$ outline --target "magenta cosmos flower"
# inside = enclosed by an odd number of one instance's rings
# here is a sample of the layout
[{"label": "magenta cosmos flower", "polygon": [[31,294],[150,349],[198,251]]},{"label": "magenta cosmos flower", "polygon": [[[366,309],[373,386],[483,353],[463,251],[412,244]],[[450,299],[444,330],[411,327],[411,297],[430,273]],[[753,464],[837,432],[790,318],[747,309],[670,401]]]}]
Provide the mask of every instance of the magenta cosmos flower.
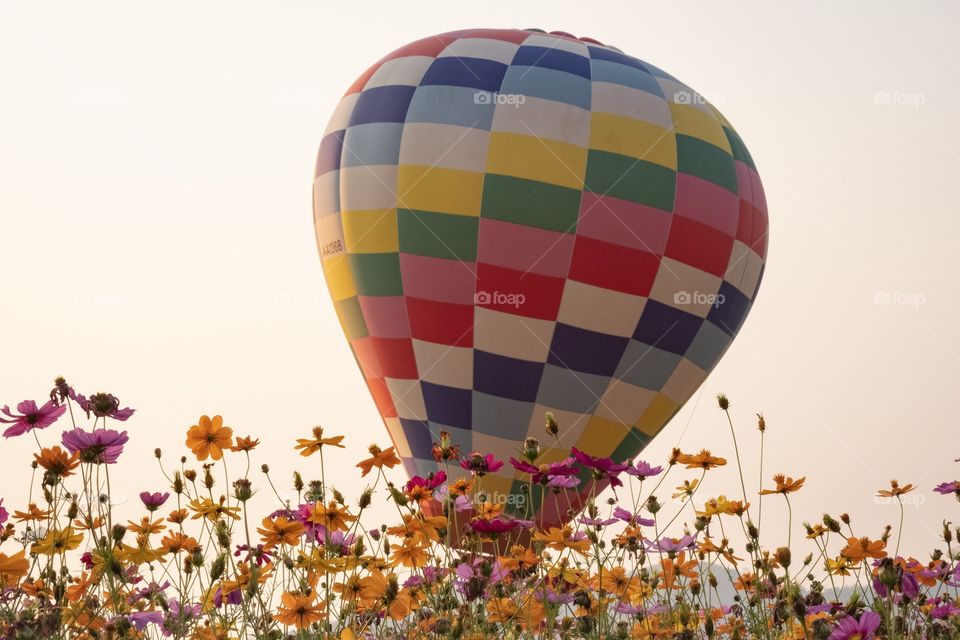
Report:
[{"label": "magenta cosmos flower", "polygon": [[169,493],[152,492],[154,493],[144,491],[139,494],[140,499],[149,512],[155,511],[165,503],[169,497]]},{"label": "magenta cosmos flower", "polygon": [[654,467],[642,460],[629,465],[625,470],[626,473],[641,480],[658,475],[663,471],[662,465]]},{"label": "magenta cosmos flower", "polygon": [[568,458],[549,464],[537,466],[525,461],[519,461],[510,457],[511,464],[518,470],[524,473],[531,474],[533,483],[547,485],[562,488],[572,488],[579,484],[578,473],[577,469],[572,466],[575,458],[569,457]]},{"label": "magenta cosmos flower", "polygon": [[116,462],[123,450],[123,446],[128,440],[127,431],[119,432],[109,429],[97,429],[89,433],[78,428],[62,433],[62,443],[71,453],[78,452],[82,461],[99,464],[103,463],[112,464]]},{"label": "magenta cosmos flower", "polygon": [[135,410],[128,407],[121,409],[119,400],[111,394],[107,393],[97,393],[93,395],[88,399],[81,394],[76,393],[72,386],[69,390],[69,397],[75,401],[86,414],[88,418],[92,414],[97,417],[108,417],[120,421],[125,421],[133,415]]},{"label": "magenta cosmos flower", "polygon": [[516,520],[497,517],[490,519],[476,519],[468,525],[474,532],[484,535],[496,535],[512,531],[520,526],[520,522]]},{"label": "magenta cosmos flower", "polygon": [[838,622],[837,626],[831,634],[828,640],[871,640],[879,626],[881,621],[880,615],[873,611],[864,611],[858,620],[850,616],[845,617]]},{"label": "magenta cosmos flower", "polygon": [[936,486],[933,491],[944,495],[948,495],[954,493],[960,493],[960,481],[955,481],[949,482],[942,483]]},{"label": "magenta cosmos flower", "polygon": [[611,458],[598,458],[585,453],[575,448],[571,448],[571,452],[577,462],[592,470],[594,478],[598,480],[603,479],[609,479],[611,487],[620,487],[624,484],[617,478],[620,474],[628,469],[627,465],[615,463]]},{"label": "magenta cosmos flower", "polygon": [[504,463],[494,458],[492,454],[488,454],[484,455],[478,452],[474,452],[461,461],[461,467],[466,470],[470,471],[477,476],[482,476],[488,473],[494,473],[503,467]]},{"label": "magenta cosmos flower", "polygon": [[24,400],[17,405],[18,414],[13,413],[7,405],[0,410],[6,417],[0,416],[0,423],[11,424],[3,433],[3,437],[7,438],[22,435],[34,429],[43,429],[54,423],[66,410],[66,406],[57,406],[55,402],[51,400],[39,407],[34,400]]}]

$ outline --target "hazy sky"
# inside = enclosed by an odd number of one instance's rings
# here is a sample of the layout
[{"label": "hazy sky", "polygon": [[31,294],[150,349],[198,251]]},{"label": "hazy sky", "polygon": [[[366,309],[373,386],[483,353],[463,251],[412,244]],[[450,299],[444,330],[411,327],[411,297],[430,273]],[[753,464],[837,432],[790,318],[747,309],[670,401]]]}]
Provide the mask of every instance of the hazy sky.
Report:
[{"label": "hazy sky", "polygon": [[[221,413],[235,430],[264,438],[256,462],[269,462],[283,484],[300,460],[288,447],[317,423],[348,436],[348,453],[327,464],[342,488],[360,492],[352,466],[371,442],[390,443],[343,337],[325,289],[312,229],[311,180],[316,150],[332,108],[353,79],[384,53],[426,35],[467,27],[537,27],[594,37],[663,68],[708,97],[735,125],[756,160],[770,208],[769,261],[757,303],[733,346],[702,388],[642,455],[660,462],[674,445],[732,456],[729,432],[712,398],[720,390],[730,395],[750,478],[756,488],[756,411],[768,417],[766,471],[810,476],[794,502],[795,521],[848,510],[858,531],[875,536],[898,512],[872,496],[892,478],[919,484],[905,524],[906,549],[924,558],[945,518],[957,517],[957,503],[930,492],[935,483],[960,477],[960,431],[957,427],[960,214],[955,203],[960,153],[957,105],[960,100],[960,6],[953,2],[605,3],[295,2],[124,2],[91,3],[3,2],[0,9],[0,298],[5,306],[0,334],[0,405],[45,396],[55,375],[65,375],[81,391],[109,390],[139,411],[128,427],[133,437],[113,483],[119,498],[162,486],[150,452],[160,445],[171,459],[184,451],[184,431],[203,413]],[[0,478],[7,506],[23,504],[32,438],[2,441]],[[734,468],[711,472],[703,496],[739,491]],[[766,517],[785,528],[779,503]],[[46,445],[56,438],[53,428],[40,434]]]}]

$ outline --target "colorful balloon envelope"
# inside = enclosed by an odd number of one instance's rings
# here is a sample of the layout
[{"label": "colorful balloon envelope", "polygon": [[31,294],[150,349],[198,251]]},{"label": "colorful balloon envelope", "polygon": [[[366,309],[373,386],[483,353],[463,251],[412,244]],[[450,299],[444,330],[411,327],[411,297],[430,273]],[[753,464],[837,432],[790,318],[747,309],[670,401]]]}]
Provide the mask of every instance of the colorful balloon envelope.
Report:
[{"label": "colorful balloon envelope", "polygon": [[[564,458],[572,448],[621,461],[635,457],[701,385],[733,340],[751,307],[763,274],[767,242],[767,212],[762,186],[751,156],[731,124],[701,95],[662,70],[596,41],[534,30],[473,29],[418,40],[384,57],[361,75],[340,101],[321,142],[314,180],[314,221],[324,273],[340,322],[371,393],[409,474],[425,475],[438,469],[431,446],[445,430],[463,451],[489,453],[502,460],[517,455],[528,436],[540,439],[542,464]],[[562,523],[587,492],[602,489],[582,482],[579,496],[524,491],[529,477],[507,464],[481,481],[489,499],[534,512],[539,523]],[[560,427],[557,439],[544,434],[545,413],[553,413]]]}]

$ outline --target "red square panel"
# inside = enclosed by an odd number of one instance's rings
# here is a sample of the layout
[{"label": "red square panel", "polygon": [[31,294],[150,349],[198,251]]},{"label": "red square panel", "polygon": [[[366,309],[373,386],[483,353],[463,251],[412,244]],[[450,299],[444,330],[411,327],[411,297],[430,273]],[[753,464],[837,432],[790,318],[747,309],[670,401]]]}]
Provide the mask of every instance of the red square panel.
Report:
[{"label": "red square panel", "polygon": [[598,287],[643,296],[648,296],[660,265],[660,257],[647,252],[578,235],[575,243],[571,269],[569,275],[570,279],[589,284]]},{"label": "red square panel", "polygon": [[475,300],[475,305],[503,312],[537,319],[556,320],[562,296],[565,279],[499,267],[478,262],[478,276]]},{"label": "red square panel", "polygon": [[472,305],[461,305],[407,297],[407,308],[411,334],[413,338],[439,344],[463,347],[472,347],[474,315]]},{"label": "red square panel", "polygon": [[388,388],[383,379],[367,379],[368,388],[382,417],[386,418],[397,417],[397,412]]},{"label": "red square panel", "polygon": [[732,250],[734,238],[709,226],[681,216],[675,216],[672,224],[665,255],[669,257],[719,277],[724,276]]},{"label": "red square panel", "polygon": [[371,338],[374,351],[377,355],[382,373],[384,377],[408,380],[418,378],[418,373],[411,339]]}]

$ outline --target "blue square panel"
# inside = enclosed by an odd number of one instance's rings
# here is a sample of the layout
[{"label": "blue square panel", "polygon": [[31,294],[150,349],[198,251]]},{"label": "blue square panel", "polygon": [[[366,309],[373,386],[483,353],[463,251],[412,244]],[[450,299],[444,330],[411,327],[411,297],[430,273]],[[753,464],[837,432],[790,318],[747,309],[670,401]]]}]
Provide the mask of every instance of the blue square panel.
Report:
[{"label": "blue square panel", "polygon": [[636,340],[661,349],[682,355],[686,352],[696,336],[703,321],[702,318],[648,298],[633,336]]},{"label": "blue square panel", "polygon": [[535,401],[544,367],[543,363],[512,358],[494,354],[477,349],[474,353],[474,389],[487,394],[522,401],[531,402]]},{"label": "blue square panel", "polygon": [[740,328],[750,307],[750,300],[734,286],[725,280],[721,285],[717,295],[717,301],[708,314],[707,319],[729,335],[734,336]]},{"label": "blue square panel", "polygon": [[423,421],[411,420],[399,418],[403,430],[404,436],[414,458],[427,459],[432,459],[432,446],[433,440],[428,423]]},{"label": "blue square panel", "polygon": [[555,328],[548,358],[549,363],[581,372],[605,376],[610,376],[615,372],[630,338],[609,335],[571,326],[558,322]]},{"label": "blue square panel", "polygon": [[472,409],[471,390],[450,387],[422,381],[421,385],[426,412],[429,421],[464,429],[471,429],[471,415]]},{"label": "blue square panel", "polygon": [[379,122],[404,122],[410,102],[415,90],[412,86],[391,85],[369,89],[361,93],[350,116],[348,126]]}]

